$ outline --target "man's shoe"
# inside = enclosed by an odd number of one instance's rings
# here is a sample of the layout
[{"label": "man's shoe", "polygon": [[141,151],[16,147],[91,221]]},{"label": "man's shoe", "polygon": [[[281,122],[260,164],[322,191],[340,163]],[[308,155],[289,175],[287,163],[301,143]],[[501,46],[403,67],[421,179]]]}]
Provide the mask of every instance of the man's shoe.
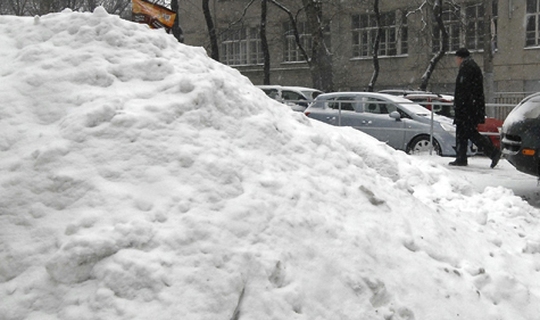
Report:
[{"label": "man's shoe", "polygon": [[467,166],[467,162],[465,162],[456,160],[451,162],[448,164],[451,166]]},{"label": "man's shoe", "polygon": [[500,159],[502,154],[500,150],[496,149],[498,150],[495,150],[494,155],[492,155],[491,159],[492,161],[490,167],[490,168],[494,168],[498,163]]}]

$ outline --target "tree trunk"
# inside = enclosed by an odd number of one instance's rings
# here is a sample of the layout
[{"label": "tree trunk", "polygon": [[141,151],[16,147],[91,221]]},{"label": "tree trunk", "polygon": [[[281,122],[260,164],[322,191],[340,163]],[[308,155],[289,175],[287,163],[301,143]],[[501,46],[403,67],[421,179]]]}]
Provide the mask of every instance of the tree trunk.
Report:
[{"label": "tree trunk", "polygon": [[261,20],[260,35],[264,61],[263,72],[263,85],[270,85],[270,53],[268,45],[267,37],[266,33],[267,13],[267,0],[261,0]]},{"label": "tree trunk", "polygon": [[380,66],[378,57],[379,45],[380,47],[381,29],[380,15],[379,6],[379,0],[374,0],[374,10],[377,28],[376,36],[373,47],[373,60],[374,70],[369,84],[367,90],[369,92],[373,92],[376,81],[377,81],[380,70]]},{"label": "tree trunk", "polygon": [[183,43],[184,41],[183,31],[180,26],[179,21],[179,1],[181,0],[171,0],[171,10],[175,12],[176,14],[175,20],[172,29],[172,33],[175,38],[180,42]]},{"label": "tree trunk", "polygon": [[333,78],[332,57],[324,42],[324,29],[322,1],[318,0],[302,0],[306,11],[307,24],[312,36],[312,45],[310,69],[314,88],[327,92],[333,91]]},{"label": "tree trunk", "polygon": [[493,69],[494,71],[493,59],[494,47],[491,46],[495,43],[493,37],[495,33],[494,29],[492,33],[493,5],[493,0],[484,0],[484,47],[483,60],[484,74],[485,98],[486,102],[490,103],[494,103],[494,80]]},{"label": "tree trunk", "polygon": [[210,57],[217,61],[219,61],[219,50],[217,34],[211,14],[209,4],[209,0],[203,0],[202,7],[203,7],[203,11],[205,18],[210,39],[211,53]]},{"label": "tree trunk", "polygon": [[444,56],[448,50],[448,41],[449,37],[447,32],[445,28],[442,16],[443,11],[442,0],[436,0],[433,8],[435,19],[437,23],[438,29],[442,35],[442,45],[440,50],[430,61],[428,67],[423,75],[421,79],[420,90],[426,91],[430,79],[438,63]]}]

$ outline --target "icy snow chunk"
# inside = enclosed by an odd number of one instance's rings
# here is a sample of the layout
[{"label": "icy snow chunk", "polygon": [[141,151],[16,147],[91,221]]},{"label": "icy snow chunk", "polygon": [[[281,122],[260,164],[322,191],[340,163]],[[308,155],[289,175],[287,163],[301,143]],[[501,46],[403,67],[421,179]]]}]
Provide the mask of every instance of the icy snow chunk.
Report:
[{"label": "icy snow chunk", "polygon": [[96,17],[103,18],[107,17],[109,15],[103,6],[99,6],[94,9],[93,13]]},{"label": "icy snow chunk", "polygon": [[524,248],[523,249],[523,253],[534,254],[540,254],[540,241],[527,241],[527,242]]},{"label": "icy snow chunk", "polygon": [[87,127],[95,127],[103,123],[108,122],[116,115],[116,108],[110,105],[106,104],[107,105],[101,105],[89,111],[86,115],[86,123],[85,123]]},{"label": "icy snow chunk", "polygon": [[159,81],[165,79],[169,75],[174,73],[174,66],[165,59],[157,58],[147,60],[136,62],[120,64],[110,69],[112,74],[122,81],[129,81],[135,79],[149,81]]},{"label": "icy snow chunk", "polygon": [[117,224],[113,230],[107,230],[101,234],[90,231],[85,235],[74,236],[69,239],[66,244],[61,247],[46,264],[46,270],[54,280],[64,283],[77,283],[85,281],[91,277],[93,268],[99,261],[116,253],[121,249],[130,248],[142,248],[150,242],[154,235],[154,231],[152,226],[149,222],[137,221],[126,224]]},{"label": "icy snow chunk", "polygon": [[150,301],[156,299],[158,293],[166,286],[170,286],[164,266],[168,264],[152,258],[152,254],[138,250],[128,249],[119,252],[105,261],[96,266],[94,274],[97,280],[110,289],[119,297],[132,300],[132,299],[139,298],[145,301]]},{"label": "icy snow chunk", "polygon": [[102,259],[115,253],[119,250],[114,240],[104,237],[79,237],[69,242],[60,249],[46,265],[46,269],[53,279],[59,282],[66,283],[77,283],[85,281],[89,279],[91,274],[92,269],[96,263]]}]

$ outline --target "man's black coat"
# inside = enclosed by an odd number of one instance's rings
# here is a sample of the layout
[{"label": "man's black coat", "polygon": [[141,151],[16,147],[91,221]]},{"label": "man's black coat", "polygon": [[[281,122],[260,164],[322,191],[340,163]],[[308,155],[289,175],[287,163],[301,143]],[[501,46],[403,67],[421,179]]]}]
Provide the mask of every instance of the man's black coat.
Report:
[{"label": "man's black coat", "polygon": [[455,115],[455,123],[476,127],[480,123],[485,123],[485,99],[483,91],[483,77],[481,69],[472,58],[468,57],[461,63],[456,81],[456,85],[454,97]]}]

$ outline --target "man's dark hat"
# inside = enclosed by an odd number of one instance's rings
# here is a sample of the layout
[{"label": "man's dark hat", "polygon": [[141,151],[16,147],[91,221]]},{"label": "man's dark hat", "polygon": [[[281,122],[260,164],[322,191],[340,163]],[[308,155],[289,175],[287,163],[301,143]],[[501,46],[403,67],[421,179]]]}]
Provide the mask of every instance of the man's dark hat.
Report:
[{"label": "man's dark hat", "polygon": [[470,52],[465,48],[461,48],[457,50],[455,54],[458,57],[465,58],[470,56]]}]

